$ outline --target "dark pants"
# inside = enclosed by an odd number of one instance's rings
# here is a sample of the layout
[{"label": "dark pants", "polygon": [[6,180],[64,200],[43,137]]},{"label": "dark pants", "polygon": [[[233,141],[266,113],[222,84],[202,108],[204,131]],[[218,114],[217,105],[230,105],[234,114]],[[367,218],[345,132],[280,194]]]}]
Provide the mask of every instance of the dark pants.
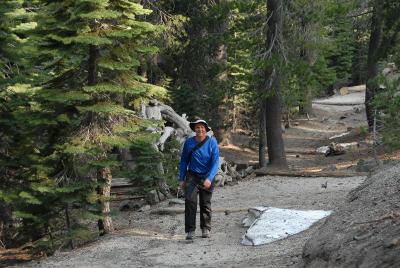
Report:
[{"label": "dark pants", "polygon": [[201,229],[206,229],[211,230],[211,218],[212,214],[211,205],[212,191],[208,190],[202,189],[200,180],[202,179],[189,172],[186,180],[185,193],[185,232],[195,231],[196,227],[197,200],[199,195],[200,216],[200,225]]}]

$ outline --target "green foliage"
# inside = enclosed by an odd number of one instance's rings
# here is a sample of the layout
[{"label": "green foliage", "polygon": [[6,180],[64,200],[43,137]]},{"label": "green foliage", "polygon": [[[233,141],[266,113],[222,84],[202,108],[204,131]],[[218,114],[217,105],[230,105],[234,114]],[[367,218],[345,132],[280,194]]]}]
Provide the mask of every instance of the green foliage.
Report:
[{"label": "green foliage", "polygon": [[[330,48],[327,54],[329,61],[329,66],[335,70],[337,82],[349,82],[352,77],[352,70],[356,49],[356,45],[355,41],[356,37],[353,25],[353,19],[351,15],[351,11],[354,11],[356,7],[356,1],[328,1],[327,10],[327,16],[326,16],[329,27],[328,35],[331,41],[330,44]],[[366,45],[364,42],[364,48]]]},{"label": "green foliage", "polygon": [[381,82],[385,89],[381,92],[376,95],[374,99],[374,105],[378,112],[377,117],[378,126],[383,124],[383,128],[379,131],[382,135],[384,144],[388,145],[391,149],[395,150],[400,148],[400,120],[398,114],[400,110],[400,79],[385,79],[381,77],[376,80]]},{"label": "green foliage", "polygon": [[[95,189],[105,183],[95,175],[100,170],[106,168],[119,168],[121,164],[112,152],[118,148],[129,148],[137,140],[141,140],[144,146],[155,140],[144,128],[159,124],[137,118],[129,103],[151,96],[162,94],[162,88],[148,84],[145,78],[137,74],[137,68],[145,57],[158,50],[147,42],[158,30],[154,25],[139,18],[152,12],[132,0],[41,1],[8,1],[0,6],[0,64],[8,68],[0,68],[0,143],[5,150],[0,152],[0,175],[6,179],[0,183],[1,199],[7,202],[13,213],[15,222],[20,221],[19,228],[22,236],[20,243],[30,240],[36,240],[39,247],[55,247],[65,239],[83,240],[88,238],[86,230],[82,229],[81,215],[76,212],[92,210],[91,215],[101,219],[99,203],[109,201],[96,193]],[[68,209],[71,224],[67,227],[66,218]],[[12,191],[4,190],[12,185]]]},{"label": "green foliage", "polygon": [[163,176],[168,185],[169,185],[170,189],[177,189],[177,188],[179,184],[177,178],[177,174],[179,173],[178,168],[180,159],[180,155],[181,145],[176,139],[171,139],[170,141],[165,144],[164,151],[162,159],[162,162],[164,170],[164,176]]},{"label": "green foliage", "polygon": [[131,153],[135,155],[137,165],[135,170],[124,173],[129,176],[134,181],[138,184],[150,189],[154,187],[155,180],[162,178],[163,174],[161,168],[160,170],[161,165],[162,155],[152,144],[158,137],[154,135],[153,137],[144,135],[137,137],[131,147]]},{"label": "green foliage", "polygon": [[[225,40],[227,36],[226,25],[230,11],[228,1],[212,2],[190,1],[179,0],[172,3],[168,1],[157,1],[153,19],[162,22],[166,30],[159,38],[163,45],[160,55],[161,64],[159,65],[160,69],[152,68],[154,75],[153,79],[163,79],[169,86],[170,100],[175,110],[179,113],[185,113],[192,118],[196,116],[206,118],[217,130],[224,121],[220,116],[220,109],[225,97],[231,97],[226,94],[229,90],[230,83],[227,79],[227,69],[225,57]],[[170,80],[163,78],[161,72],[171,76]]]}]

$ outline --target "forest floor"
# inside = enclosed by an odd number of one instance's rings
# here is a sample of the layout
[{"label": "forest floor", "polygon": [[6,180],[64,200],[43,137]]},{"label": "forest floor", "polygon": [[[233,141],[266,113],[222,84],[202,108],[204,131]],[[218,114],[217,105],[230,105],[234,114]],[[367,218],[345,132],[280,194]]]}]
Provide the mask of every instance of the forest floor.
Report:
[{"label": "forest floor", "polygon": [[[333,176],[321,177],[251,176],[229,186],[217,188],[213,195],[213,210],[228,210],[232,212],[213,212],[211,239],[200,238],[200,230],[196,229],[196,236],[193,242],[186,242],[184,234],[184,221],[183,214],[171,215],[160,215],[151,213],[156,209],[170,207],[168,200],[151,207],[149,211],[118,211],[118,206],[115,207],[114,223],[117,228],[114,234],[108,235],[73,251],[58,252],[53,256],[43,260],[24,263],[23,267],[201,267],[297,267],[303,265],[302,254],[305,242],[316,233],[325,220],[320,221],[307,230],[272,243],[260,246],[243,246],[240,242],[246,229],[241,226],[241,221],[246,215],[245,209],[257,206],[266,206],[307,210],[329,210],[336,211],[345,201],[346,197],[351,190],[362,184],[366,176],[357,176],[356,169],[359,159],[371,159],[372,153],[369,138],[363,134],[362,128],[365,124],[365,113],[362,104],[363,100],[360,94],[350,94],[342,97],[336,96],[334,100],[340,103],[350,99],[352,105],[335,105],[313,104],[314,113],[309,119],[292,120],[291,125],[284,133],[285,145],[290,169],[315,172],[327,170],[333,172],[352,171],[355,176],[347,177]],[[252,164],[257,161],[258,155],[253,138],[235,133],[232,137],[232,144],[221,147],[221,154],[229,161]],[[314,153],[316,148],[334,142],[358,142],[359,146],[341,155],[329,156]],[[332,136],[350,131],[350,134],[343,138],[328,140]],[[184,207],[181,205],[175,205],[171,207]],[[327,184],[326,188],[320,185]]]}]

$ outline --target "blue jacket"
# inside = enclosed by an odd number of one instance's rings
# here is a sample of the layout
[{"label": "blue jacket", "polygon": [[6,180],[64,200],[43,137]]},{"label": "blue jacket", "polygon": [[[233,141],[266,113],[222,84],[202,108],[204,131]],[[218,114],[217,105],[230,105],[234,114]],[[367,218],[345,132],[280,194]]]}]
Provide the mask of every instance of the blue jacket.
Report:
[{"label": "blue jacket", "polygon": [[184,181],[186,174],[187,170],[190,170],[201,175],[202,177],[207,178],[212,182],[218,170],[219,166],[219,150],[217,142],[215,138],[209,137],[207,141],[199,148],[192,154],[190,164],[187,163],[187,158],[192,149],[196,146],[197,142],[194,137],[190,137],[185,141],[181,155],[179,167],[179,181]]}]

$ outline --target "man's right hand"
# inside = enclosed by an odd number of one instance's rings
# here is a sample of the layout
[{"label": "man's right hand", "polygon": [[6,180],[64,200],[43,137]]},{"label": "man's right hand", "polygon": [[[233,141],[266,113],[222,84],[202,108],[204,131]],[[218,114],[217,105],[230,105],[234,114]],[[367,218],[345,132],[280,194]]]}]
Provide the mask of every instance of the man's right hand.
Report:
[{"label": "man's right hand", "polygon": [[180,181],[179,184],[180,190],[183,191],[184,191],[186,182],[184,181]]}]

